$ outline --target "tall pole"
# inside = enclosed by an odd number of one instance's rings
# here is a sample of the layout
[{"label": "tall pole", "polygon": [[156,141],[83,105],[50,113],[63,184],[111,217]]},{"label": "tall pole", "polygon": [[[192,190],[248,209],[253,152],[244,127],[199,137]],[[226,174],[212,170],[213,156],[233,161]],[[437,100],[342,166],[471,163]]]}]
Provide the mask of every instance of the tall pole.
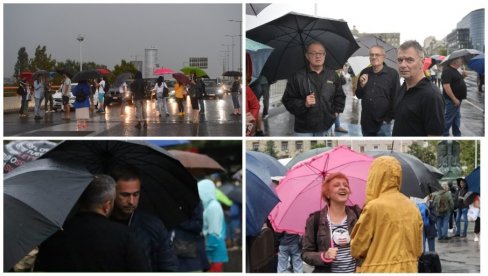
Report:
[{"label": "tall pole", "polygon": [[82,70],[82,43],[84,40],[84,34],[79,34],[77,37],[77,39],[80,43],[80,73]]},{"label": "tall pole", "polygon": [[231,37],[232,41],[232,53],[231,51],[232,55],[232,66],[231,70],[234,70],[235,66],[234,68],[234,45],[235,47],[234,41],[234,37],[236,36],[230,35],[224,35],[227,37]]},{"label": "tall pole", "polygon": [[227,69],[229,69],[229,60],[230,52],[229,47],[232,45],[226,44],[222,44],[222,46],[226,46],[227,48],[227,52],[226,50],[227,56]]},{"label": "tall pole", "polygon": [[239,41],[239,47],[240,45],[239,52],[239,71],[242,71],[242,52],[242,20],[229,20],[227,21],[234,22],[238,22],[239,24],[239,36],[241,36],[241,39]]}]

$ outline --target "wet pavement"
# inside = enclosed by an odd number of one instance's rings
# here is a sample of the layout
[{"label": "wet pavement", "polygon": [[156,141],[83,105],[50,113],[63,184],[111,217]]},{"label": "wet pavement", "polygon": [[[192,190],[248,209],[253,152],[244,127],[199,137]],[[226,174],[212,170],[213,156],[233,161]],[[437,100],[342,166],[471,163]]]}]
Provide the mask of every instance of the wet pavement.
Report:
[{"label": "wet pavement", "polygon": [[[469,72],[468,76],[465,80],[468,88],[468,96],[466,100],[463,100],[461,107],[461,128],[462,136],[477,137],[484,136],[484,93],[478,92],[477,85],[477,76],[475,72]],[[279,97],[274,97],[275,102],[270,103],[269,117],[264,122],[265,133],[270,136],[294,136],[294,116],[289,113],[279,101],[284,90],[277,92]],[[360,123],[361,105],[361,100],[353,99],[350,79],[343,87],[346,97],[346,103],[344,113],[340,114],[340,123],[341,127],[346,129],[349,133],[343,133],[330,131],[329,135],[339,137],[358,136],[362,136]]]},{"label": "wet pavement", "polygon": [[137,122],[135,118],[135,106],[129,106],[125,107],[126,116],[120,116],[120,104],[114,104],[108,107],[105,114],[91,112],[87,130],[78,131],[74,111],[71,115],[71,121],[63,121],[63,112],[45,113],[41,120],[35,122],[33,112],[29,112],[30,117],[20,118],[16,111],[4,113],[4,136],[30,136],[34,137],[41,136],[176,136],[180,137],[191,136],[227,136],[242,137],[242,118],[231,114],[233,110],[231,96],[226,94],[222,100],[216,99],[205,100],[205,114],[200,115],[200,121],[197,125],[190,122],[191,103],[188,99],[185,105],[185,117],[177,116],[177,105],[173,98],[169,100],[169,110],[171,115],[159,117],[155,107],[155,101],[147,101],[147,107],[148,129],[138,129],[134,127]]}]

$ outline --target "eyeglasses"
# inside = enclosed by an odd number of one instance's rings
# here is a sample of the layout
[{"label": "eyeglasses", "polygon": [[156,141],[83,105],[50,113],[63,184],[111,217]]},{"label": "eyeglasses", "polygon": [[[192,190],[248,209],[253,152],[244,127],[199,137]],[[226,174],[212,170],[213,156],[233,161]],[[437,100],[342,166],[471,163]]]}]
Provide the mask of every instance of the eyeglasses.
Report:
[{"label": "eyeglasses", "polygon": [[373,58],[378,57],[380,57],[384,55],[382,54],[369,54],[369,57]]},{"label": "eyeglasses", "polygon": [[317,57],[321,57],[325,56],[325,52],[310,52],[306,54],[310,55],[308,56]]}]

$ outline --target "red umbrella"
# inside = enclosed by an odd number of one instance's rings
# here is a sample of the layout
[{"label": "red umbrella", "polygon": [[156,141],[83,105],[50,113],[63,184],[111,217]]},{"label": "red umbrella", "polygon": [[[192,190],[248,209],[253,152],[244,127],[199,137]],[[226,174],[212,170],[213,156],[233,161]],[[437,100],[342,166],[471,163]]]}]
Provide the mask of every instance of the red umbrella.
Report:
[{"label": "red umbrella", "polygon": [[161,67],[163,68],[158,68],[153,71],[154,76],[155,75],[159,75],[172,74],[176,73],[175,71],[170,68]]},{"label": "red umbrella", "polygon": [[187,76],[182,73],[175,73],[171,75],[174,77],[173,78],[177,80],[179,83],[186,84],[190,84],[190,80]]},{"label": "red umbrella", "polygon": [[95,69],[102,75],[107,75],[111,74],[111,71],[105,68],[97,68],[99,69]]},{"label": "red umbrella", "polygon": [[21,78],[25,78],[27,81],[31,82],[32,80],[33,73],[29,71],[22,71],[21,73],[20,71],[20,76]]},{"label": "red umbrella", "polygon": [[432,58],[425,57],[424,60],[423,67],[423,71],[425,71],[431,67],[432,63]]}]

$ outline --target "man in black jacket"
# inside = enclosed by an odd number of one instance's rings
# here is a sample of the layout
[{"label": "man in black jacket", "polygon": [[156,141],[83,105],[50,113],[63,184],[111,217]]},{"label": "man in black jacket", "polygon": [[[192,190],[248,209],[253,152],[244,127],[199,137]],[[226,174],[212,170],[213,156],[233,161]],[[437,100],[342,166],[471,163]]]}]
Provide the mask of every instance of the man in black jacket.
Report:
[{"label": "man in black jacket", "polygon": [[385,57],[385,49],[381,46],[377,45],[370,48],[369,53],[369,58],[371,66],[362,70],[359,76],[356,93],[357,98],[362,99],[361,103],[362,107],[361,116],[361,127],[363,136],[391,136],[392,126],[392,121],[394,113],[394,104],[397,98],[397,94],[400,86],[399,75],[397,71],[389,67],[384,63]]},{"label": "man in black jacket", "polygon": [[141,178],[136,168],[127,165],[116,168],[112,173],[112,175],[116,181],[116,193],[114,210],[110,219],[129,226],[130,231],[135,234],[137,242],[143,247],[146,258],[150,261],[153,272],[173,272],[177,271],[177,259],[171,244],[170,235],[163,223],[159,218],[137,209],[140,197],[141,183]]},{"label": "man in black jacket", "polygon": [[134,238],[127,227],[111,221],[107,218],[112,211],[115,195],[115,182],[110,176],[99,175],[91,182],[82,195],[79,200],[81,212],[65,223],[63,230],[59,231],[41,244],[35,265],[35,271],[56,272],[143,272],[150,271],[149,261],[145,258],[142,248]]},{"label": "man in black jacket", "polygon": [[324,67],[326,57],[326,53],[324,45],[317,41],[313,41],[308,45],[305,55],[309,65],[308,67],[298,71],[288,80],[286,89],[282,98],[282,102],[288,111],[295,116],[295,123],[294,130],[296,136],[325,136],[329,128],[333,125],[338,114],[343,112],[345,103],[345,95],[339,77],[334,70]]}]

